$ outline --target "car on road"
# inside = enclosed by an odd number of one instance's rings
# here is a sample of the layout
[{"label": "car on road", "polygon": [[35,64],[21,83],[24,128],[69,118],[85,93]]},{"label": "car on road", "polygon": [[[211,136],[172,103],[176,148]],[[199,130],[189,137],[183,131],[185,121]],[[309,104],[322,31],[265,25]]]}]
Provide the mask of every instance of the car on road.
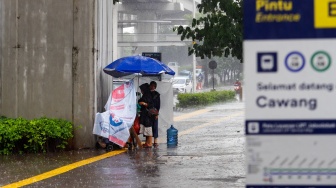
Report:
[{"label": "car on road", "polygon": [[178,76],[189,77],[187,78],[192,79],[192,72],[187,70],[183,70],[179,72]]},{"label": "car on road", "polygon": [[187,77],[174,77],[173,80],[173,92],[174,94],[181,93],[191,93],[192,91],[192,84],[191,79],[190,79]]}]

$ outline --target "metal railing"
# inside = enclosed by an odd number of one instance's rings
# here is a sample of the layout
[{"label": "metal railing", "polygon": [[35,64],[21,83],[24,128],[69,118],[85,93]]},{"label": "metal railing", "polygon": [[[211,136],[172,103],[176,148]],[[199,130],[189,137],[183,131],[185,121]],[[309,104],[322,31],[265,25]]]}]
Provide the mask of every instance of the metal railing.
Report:
[{"label": "metal railing", "polygon": [[118,46],[120,47],[135,46],[186,46],[191,44],[191,40],[187,40],[181,41],[181,37],[179,35],[175,34],[164,34],[144,33],[140,33],[142,34],[136,33],[132,34],[128,33],[126,34],[118,34]]}]

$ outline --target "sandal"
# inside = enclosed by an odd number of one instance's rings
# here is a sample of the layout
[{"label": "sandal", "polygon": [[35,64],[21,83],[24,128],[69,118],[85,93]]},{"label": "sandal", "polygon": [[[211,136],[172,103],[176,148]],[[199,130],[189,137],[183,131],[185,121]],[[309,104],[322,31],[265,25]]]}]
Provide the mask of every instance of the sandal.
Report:
[{"label": "sandal", "polygon": [[133,144],[129,142],[126,142],[126,143],[128,150],[132,150],[132,148]]},{"label": "sandal", "polygon": [[155,143],[153,144],[154,148],[158,148],[159,144],[157,143]]},{"label": "sandal", "polygon": [[150,146],[145,143],[145,144],[142,145],[143,148],[152,148],[152,146]]}]

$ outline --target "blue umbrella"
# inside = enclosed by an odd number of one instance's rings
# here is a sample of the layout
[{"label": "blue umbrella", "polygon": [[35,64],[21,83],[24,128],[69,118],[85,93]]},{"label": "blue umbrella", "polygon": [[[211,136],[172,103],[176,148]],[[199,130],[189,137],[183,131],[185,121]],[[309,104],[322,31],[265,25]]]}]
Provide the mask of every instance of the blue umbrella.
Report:
[{"label": "blue umbrella", "polygon": [[137,55],[135,56],[130,56],[121,58],[114,61],[110,64],[106,66],[103,70],[105,73],[117,78],[128,75],[138,73],[142,75],[143,76],[153,76],[163,74],[163,73],[171,75],[175,75],[175,72],[166,65],[163,63],[155,59],[149,57]]}]

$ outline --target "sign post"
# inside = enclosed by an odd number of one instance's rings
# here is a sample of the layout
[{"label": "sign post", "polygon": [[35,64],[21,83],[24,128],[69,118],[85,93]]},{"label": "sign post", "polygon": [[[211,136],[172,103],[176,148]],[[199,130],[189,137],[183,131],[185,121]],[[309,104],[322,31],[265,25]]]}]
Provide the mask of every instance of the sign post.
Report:
[{"label": "sign post", "polygon": [[336,18],[336,0],[246,0],[244,4],[244,62],[246,97],[246,151],[247,173],[246,188],[258,188],[293,187],[308,188],[336,187],[336,113],[334,109],[336,105]]},{"label": "sign post", "polygon": [[157,60],[161,62],[161,53],[157,52],[143,52],[142,55],[143,56],[149,57]]},{"label": "sign post", "polygon": [[209,68],[212,69],[212,73],[213,87],[212,91],[215,91],[214,86],[214,79],[215,81],[214,73],[214,69],[218,68],[217,67],[217,62],[212,60],[212,61],[209,62]]}]

